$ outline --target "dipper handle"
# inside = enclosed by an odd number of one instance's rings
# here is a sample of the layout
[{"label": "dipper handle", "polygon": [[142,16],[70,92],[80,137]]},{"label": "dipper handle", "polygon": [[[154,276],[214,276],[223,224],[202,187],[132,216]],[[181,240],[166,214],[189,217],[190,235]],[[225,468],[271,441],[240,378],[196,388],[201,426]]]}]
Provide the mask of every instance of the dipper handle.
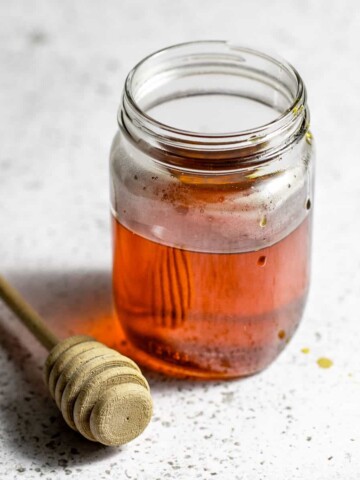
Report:
[{"label": "dipper handle", "polygon": [[26,327],[49,352],[59,341],[55,334],[48,328],[44,321],[39,315],[22,297],[0,274],[0,297],[23,323]]}]

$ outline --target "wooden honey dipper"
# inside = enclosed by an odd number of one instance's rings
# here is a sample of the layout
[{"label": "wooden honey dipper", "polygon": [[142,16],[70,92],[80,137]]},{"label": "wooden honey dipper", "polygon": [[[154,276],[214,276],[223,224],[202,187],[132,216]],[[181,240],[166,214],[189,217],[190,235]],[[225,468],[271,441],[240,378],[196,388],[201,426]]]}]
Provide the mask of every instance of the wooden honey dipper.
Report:
[{"label": "wooden honey dipper", "polygon": [[73,336],[61,341],[54,334],[46,325],[43,320],[21,296],[17,291],[0,276],[0,296],[27,328],[50,353],[45,363],[45,381],[51,394],[68,425],[88,439],[110,446],[122,445],[136,438],[148,426],[152,413],[152,402],[149,386],[135,362],[88,336],[81,335]]}]

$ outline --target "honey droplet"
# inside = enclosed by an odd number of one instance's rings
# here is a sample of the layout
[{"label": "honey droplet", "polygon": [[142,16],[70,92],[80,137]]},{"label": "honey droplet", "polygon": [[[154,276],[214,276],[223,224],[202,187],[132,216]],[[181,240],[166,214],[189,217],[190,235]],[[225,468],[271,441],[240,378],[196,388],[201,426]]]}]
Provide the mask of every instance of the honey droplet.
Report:
[{"label": "honey droplet", "polygon": [[266,265],[267,257],[263,255],[259,257],[257,261],[257,265],[261,267],[265,266]]},{"label": "honey droplet", "polygon": [[332,360],[329,359],[325,357],[322,357],[317,360],[318,367],[319,366],[321,368],[327,369],[331,367],[332,367],[333,363]]},{"label": "honey droplet", "polygon": [[295,117],[299,115],[304,109],[304,105],[297,106],[297,104],[293,109],[292,111],[294,116]]},{"label": "honey droplet", "polygon": [[308,130],[305,135],[306,142],[310,145],[312,145],[313,136],[311,132]]},{"label": "honey droplet", "polygon": [[306,347],[304,348],[303,349],[302,347],[301,352],[305,354],[309,354],[310,353],[310,349]]},{"label": "honey droplet", "polygon": [[279,340],[280,339],[282,340],[285,339],[286,335],[286,332],[284,330],[280,330],[278,333]]},{"label": "honey droplet", "polygon": [[264,228],[265,227],[267,223],[267,219],[265,215],[261,217],[259,224],[261,228]]}]

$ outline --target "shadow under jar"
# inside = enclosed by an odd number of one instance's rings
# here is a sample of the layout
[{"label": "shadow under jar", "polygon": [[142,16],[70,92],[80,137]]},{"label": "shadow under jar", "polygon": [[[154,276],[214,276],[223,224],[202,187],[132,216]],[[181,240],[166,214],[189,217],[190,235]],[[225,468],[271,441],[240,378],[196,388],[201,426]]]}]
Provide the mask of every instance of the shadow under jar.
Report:
[{"label": "shadow under jar", "polygon": [[257,51],[217,40],[176,45],[158,52],[144,59],[128,75],[118,116],[119,128],[111,148],[111,194],[114,244],[113,287],[116,311],[130,346],[130,353],[136,360],[149,367],[172,375],[205,378],[226,378],[248,375],[262,370],[276,358],[292,336],[302,316],[309,284],[311,217],[313,182],[313,150],[305,88],[297,71],[287,63]]}]

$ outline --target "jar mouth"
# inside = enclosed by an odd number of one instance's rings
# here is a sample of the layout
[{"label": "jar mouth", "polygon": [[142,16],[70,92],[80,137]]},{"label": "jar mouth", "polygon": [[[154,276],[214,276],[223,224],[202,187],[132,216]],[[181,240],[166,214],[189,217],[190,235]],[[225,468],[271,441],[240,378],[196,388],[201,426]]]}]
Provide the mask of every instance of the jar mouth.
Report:
[{"label": "jar mouth", "polygon": [[[250,48],[242,47],[227,41],[210,40],[182,43],[165,48],[146,57],[131,70],[126,79],[122,102],[118,117],[119,125],[124,128],[131,138],[145,148],[157,149],[167,152],[171,156],[210,159],[242,158],[250,161],[267,159],[285,148],[306,131],[309,124],[309,114],[306,103],[306,92],[304,84],[296,69],[284,60]],[[179,127],[160,120],[151,114],[151,110],[174,100],[211,95],[231,96],[230,102],[236,98],[251,100],[272,109],[273,117],[268,121],[253,125],[249,128],[232,129],[228,131],[204,131]]]}]

